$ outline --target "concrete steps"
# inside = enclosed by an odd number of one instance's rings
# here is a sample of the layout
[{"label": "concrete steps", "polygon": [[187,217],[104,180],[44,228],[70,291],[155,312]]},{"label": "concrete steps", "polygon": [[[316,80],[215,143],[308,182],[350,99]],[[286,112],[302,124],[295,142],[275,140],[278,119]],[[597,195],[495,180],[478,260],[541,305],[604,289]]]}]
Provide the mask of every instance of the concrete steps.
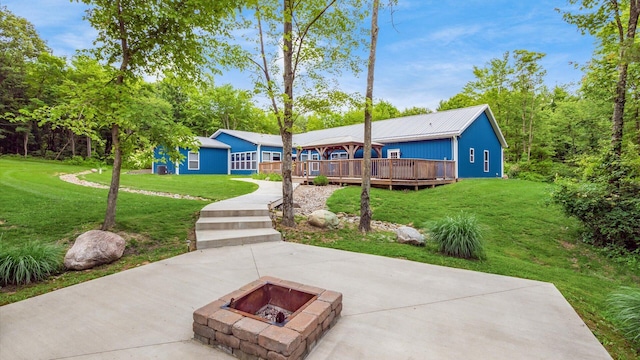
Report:
[{"label": "concrete steps", "polygon": [[196,223],[196,249],[201,249],[227,246],[251,244],[270,241],[281,241],[281,234],[273,228],[267,205],[257,205],[227,202],[221,202],[208,205],[200,211],[200,217]]}]

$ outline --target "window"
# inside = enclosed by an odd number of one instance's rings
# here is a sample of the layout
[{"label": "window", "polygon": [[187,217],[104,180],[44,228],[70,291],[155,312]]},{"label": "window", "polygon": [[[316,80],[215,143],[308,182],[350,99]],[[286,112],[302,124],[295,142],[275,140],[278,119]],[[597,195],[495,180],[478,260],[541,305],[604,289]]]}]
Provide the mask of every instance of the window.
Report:
[{"label": "window", "polygon": [[489,172],[489,152],[490,151],[486,150],[484,152],[484,172]]},{"label": "window", "polygon": [[241,153],[231,153],[231,170],[257,170],[257,152],[243,152]]},{"label": "window", "polygon": [[387,152],[388,158],[392,159],[396,159],[400,158],[400,149],[389,149]]},{"label": "window", "polygon": [[339,152],[335,153],[331,153],[331,158],[332,160],[339,159],[348,159],[348,153],[344,152]]},{"label": "window", "polygon": [[273,152],[263,151],[262,154],[262,162],[277,162],[281,161],[281,153],[279,152]]},{"label": "window", "polygon": [[474,163],[475,161],[475,153],[474,148],[470,148],[469,153],[469,161],[470,163]]},{"label": "window", "polygon": [[320,160],[320,158],[319,154],[315,153],[314,152],[311,156],[311,158],[314,162],[311,163],[311,171],[313,171],[315,172],[319,171],[319,162],[316,161]]},{"label": "window", "polygon": [[188,154],[188,170],[199,170],[199,152],[193,152],[189,151]]}]

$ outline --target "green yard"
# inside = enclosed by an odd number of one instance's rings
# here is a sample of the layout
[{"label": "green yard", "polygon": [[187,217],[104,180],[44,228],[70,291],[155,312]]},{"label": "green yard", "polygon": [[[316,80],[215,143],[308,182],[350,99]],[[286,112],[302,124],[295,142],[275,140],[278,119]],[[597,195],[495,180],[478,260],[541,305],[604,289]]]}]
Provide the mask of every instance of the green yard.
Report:
[{"label": "green yard", "polygon": [[[550,282],[559,289],[615,359],[635,359],[638,355],[632,344],[615,328],[607,314],[606,297],[621,286],[640,287],[640,258],[636,256],[613,256],[579,241],[579,223],[566,217],[556,206],[547,203],[552,185],[528,181],[497,180],[465,180],[458,183],[419,191],[393,191],[372,189],[371,198],[374,219],[423,227],[436,220],[462,211],[476,215],[484,234],[487,259],[483,261],[463,260],[440,255],[433,243],[422,248],[390,242],[394,235],[379,233],[363,236],[353,229],[342,229],[335,233],[317,232],[310,229],[284,230],[288,240],[345,250],[400,258],[415,261]],[[335,192],[327,203],[331,211],[359,214],[360,187],[349,187]]]},{"label": "green yard", "polygon": [[[563,215],[556,206],[548,204],[550,184],[513,180],[466,180],[455,184],[417,191],[393,191],[372,189],[372,206],[375,219],[422,227],[447,215],[454,215],[462,211],[476,215],[484,234],[487,260],[473,261],[450,258],[439,254],[433,243],[421,248],[393,243],[390,233],[373,233],[363,237],[356,229],[347,227],[334,232],[314,230],[302,225],[295,229],[282,229],[286,240],[416,261],[551,282],[559,289],[615,359],[636,359],[638,350],[616,328],[607,313],[606,297],[621,286],[639,287],[640,281],[640,259],[636,256],[618,256],[579,242],[579,224]],[[86,230],[99,228],[104,215],[107,191],[65,183],[58,178],[59,174],[85,171],[85,167],[65,165],[60,163],[0,157],[0,247],[13,247],[32,240],[69,246],[75,237]],[[193,230],[198,212],[207,201],[182,200],[121,192],[119,197],[116,230],[128,240],[124,258],[112,264],[81,272],[67,272],[35,285],[1,288],[0,304],[6,304],[145,263],[173,256],[187,251],[187,240],[193,240]],[[218,200],[251,192],[256,185],[233,180],[226,176],[167,176],[122,174],[122,185],[127,187],[192,195]],[[359,187],[350,187],[336,191],[327,203],[333,212],[359,213]],[[101,174],[88,174],[86,180],[107,184],[111,175],[108,171]]]},{"label": "green yard", "polygon": [[[57,162],[30,160],[15,158],[0,158],[0,244],[2,248],[16,246],[31,240],[69,246],[78,235],[85,231],[99,228],[103,220],[106,207],[107,190],[85,187],[67,183],[59,179],[59,174],[86,171],[86,167],[65,165]],[[194,240],[193,230],[199,211],[208,201],[183,200],[127,193],[121,191],[118,200],[116,232],[123,234],[127,240],[125,256],[115,263],[83,272],[67,272],[44,283],[27,286],[3,288],[0,292],[0,305],[20,300],[52,290],[111,273],[149,261],[154,261],[187,252],[187,240]],[[179,181],[173,176],[133,175],[122,174],[123,186],[197,196],[218,200],[233,197],[252,192],[257,188],[255,184],[232,180],[226,176],[183,176]],[[111,172],[87,175],[87,180],[108,183]]]}]

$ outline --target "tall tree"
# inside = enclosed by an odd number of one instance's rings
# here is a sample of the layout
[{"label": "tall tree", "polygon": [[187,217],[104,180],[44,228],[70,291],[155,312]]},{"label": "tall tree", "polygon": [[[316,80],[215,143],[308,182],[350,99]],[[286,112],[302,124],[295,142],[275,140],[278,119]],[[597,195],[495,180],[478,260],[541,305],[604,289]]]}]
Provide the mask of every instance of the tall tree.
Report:
[{"label": "tall tree", "polygon": [[368,63],[364,116],[364,136],[363,159],[360,212],[359,231],[368,232],[371,230],[371,218],[372,214],[370,206],[371,166],[371,135],[371,130],[373,102],[373,94],[376,52],[378,33],[378,20],[379,0],[373,0],[371,20],[371,36]]},{"label": "tall tree", "polygon": [[[610,165],[613,173],[617,173],[621,159],[625,112],[625,105],[627,98],[628,83],[627,85],[629,63],[638,60],[638,45],[636,41],[636,33],[640,11],[640,0],[568,0],[569,4],[579,4],[581,12],[577,13],[567,12],[563,14],[566,21],[575,25],[584,33],[588,33],[599,38],[603,48],[612,43],[616,49],[617,69],[617,79],[613,104],[611,146],[613,158]],[[615,177],[620,175],[614,175],[613,182],[617,182]]]},{"label": "tall tree", "polygon": [[[199,0],[78,0],[90,5],[86,17],[98,32],[97,45],[93,52],[99,59],[111,64],[116,64],[118,70],[113,81],[116,86],[125,87],[134,74],[157,74],[167,70],[186,77],[197,77],[200,66],[207,62],[205,51],[208,45],[206,34],[218,32],[221,20],[231,15],[239,2],[234,0],[219,1]],[[127,125],[130,119],[114,118],[111,127],[111,137],[113,156],[113,171],[108,195],[106,212],[102,230],[108,230],[115,225],[117,199],[120,183],[120,174],[123,158],[123,150],[121,146],[121,132]]]},{"label": "tall tree", "polygon": [[32,24],[25,19],[13,14],[5,6],[0,6],[0,139],[9,138],[2,141],[0,150],[7,151],[8,143],[22,143],[25,157],[27,153],[27,143],[32,134],[33,125],[30,114],[24,114],[19,111],[29,104],[27,73],[28,64],[35,62],[40,54],[48,50],[45,44],[40,38]]},{"label": "tall tree", "polygon": [[[257,29],[257,37],[253,31],[245,40],[255,45],[252,49],[245,48],[237,53],[235,65],[255,70],[255,87],[269,99],[273,113],[277,119],[283,146],[283,216],[282,225],[295,227],[293,206],[292,165],[292,136],[297,113],[305,113],[318,103],[317,98],[331,96],[338,83],[327,75],[338,74],[343,70],[358,71],[360,63],[359,59],[352,55],[352,50],[360,45],[360,37],[356,30],[358,23],[366,10],[362,10],[361,0],[338,1],[334,0],[317,1],[271,0],[253,0],[252,9],[248,16],[235,23],[245,30]],[[281,81],[277,77],[282,76]]]}]

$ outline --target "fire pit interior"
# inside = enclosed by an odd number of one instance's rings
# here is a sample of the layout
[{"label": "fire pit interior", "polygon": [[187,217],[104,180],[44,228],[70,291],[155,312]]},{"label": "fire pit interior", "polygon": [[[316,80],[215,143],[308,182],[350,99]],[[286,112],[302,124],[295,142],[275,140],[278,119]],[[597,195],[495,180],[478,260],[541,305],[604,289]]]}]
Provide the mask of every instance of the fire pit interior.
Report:
[{"label": "fire pit interior", "polygon": [[311,351],[318,341],[338,320],[342,307],[342,294],[328,290],[267,276],[246,285],[195,311],[193,315],[194,320],[193,327],[195,339],[203,343],[222,350],[239,358],[246,359],[280,359],[284,360],[303,359]]},{"label": "fire pit interior", "polygon": [[237,300],[234,299],[230,300],[229,309],[238,313],[263,321],[282,326],[292,317],[316,299],[317,295],[305,292],[270,283],[266,283],[251,291]]}]

